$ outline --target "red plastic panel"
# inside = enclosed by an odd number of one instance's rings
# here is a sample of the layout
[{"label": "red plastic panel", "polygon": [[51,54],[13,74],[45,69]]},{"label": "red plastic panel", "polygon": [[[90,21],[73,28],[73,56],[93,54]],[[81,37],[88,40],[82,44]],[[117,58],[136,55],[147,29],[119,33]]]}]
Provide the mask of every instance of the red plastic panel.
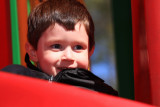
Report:
[{"label": "red plastic panel", "polygon": [[11,40],[11,31],[10,16],[10,11],[9,0],[0,0],[0,25],[1,23],[0,28],[0,51],[1,49],[0,54],[0,69],[12,63],[12,55]]},{"label": "red plastic panel", "polygon": [[147,45],[148,49],[149,63],[150,74],[151,86],[152,100],[153,104],[160,106],[160,0],[145,0],[145,17],[146,31]]},{"label": "red plastic panel", "polygon": [[135,99],[139,101],[141,101],[160,106],[160,100],[159,102],[160,96],[160,69],[160,0],[132,0],[132,17],[133,37],[134,60],[135,88]]},{"label": "red plastic panel", "polygon": [[152,104],[151,92],[150,79],[149,64],[148,55],[147,44],[146,37],[145,20],[145,15],[144,10],[145,12],[144,4],[144,0],[131,0],[132,14],[132,22],[133,40],[133,49],[134,67],[134,80],[135,96],[135,100],[140,101],[147,103]]},{"label": "red plastic panel", "polygon": [[0,107],[51,107],[100,107],[151,107],[153,106],[149,105],[121,98],[107,95],[92,91],[72,86],[61,84],[56,83],[52,83],[43,80],[26,77],[21,76],[13,74],[6,73],[4,72],[0,72],[0,96],[1,94],[0,101]]}]

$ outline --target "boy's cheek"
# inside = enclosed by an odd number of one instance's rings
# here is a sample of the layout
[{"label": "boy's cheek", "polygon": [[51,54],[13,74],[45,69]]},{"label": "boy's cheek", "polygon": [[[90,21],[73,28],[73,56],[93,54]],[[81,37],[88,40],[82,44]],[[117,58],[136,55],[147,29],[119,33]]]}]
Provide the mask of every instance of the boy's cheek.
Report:
[{"label": "boy's cheek", "polygon": [[57,61],[59,57],[58,54],[48,53],[50,52],[44,52],[43,54],[39,55],[39,61],[40,61],[45,64],[46,63],[53,63]]},{"label": "boy's cheek", "polygon": [[87,55],[86,57],[82,56],[84,57],[79,57],[79,60],[77,62],[79,66],[77,67],[81,68],[88,69],[89,65],[89,57]]}]

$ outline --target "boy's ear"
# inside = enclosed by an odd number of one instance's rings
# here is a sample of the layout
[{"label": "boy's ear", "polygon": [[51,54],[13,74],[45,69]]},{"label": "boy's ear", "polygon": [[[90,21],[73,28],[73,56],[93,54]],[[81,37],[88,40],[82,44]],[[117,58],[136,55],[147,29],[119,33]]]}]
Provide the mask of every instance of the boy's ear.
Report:
[{"label": "boy's ear", "polygon": [[33,47],[34,46],[29,45],[31,44],[27,42],[25,45],[26,52],[29,54],[30,60],[32,60],[34,62],[38,62],[38,59],[36,51]]},{"label": "boy's ear", "polygon": [[90,52],[89,50],[89,56],[91,57],[94,52],[95,46],[93,46],[91,50]]}]

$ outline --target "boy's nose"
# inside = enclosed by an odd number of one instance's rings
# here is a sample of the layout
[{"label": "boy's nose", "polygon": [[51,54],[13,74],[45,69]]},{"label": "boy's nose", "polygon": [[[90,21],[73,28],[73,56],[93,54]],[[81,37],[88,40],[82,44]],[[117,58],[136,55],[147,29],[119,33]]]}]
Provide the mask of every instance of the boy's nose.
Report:
[{"label": "boy's nose", "polygon": [[74,59],[74,55],[72,54],[74,54],[72,49],[69,47],[65,49],[63,54],[62,59],[63,60],[73,61]]}]

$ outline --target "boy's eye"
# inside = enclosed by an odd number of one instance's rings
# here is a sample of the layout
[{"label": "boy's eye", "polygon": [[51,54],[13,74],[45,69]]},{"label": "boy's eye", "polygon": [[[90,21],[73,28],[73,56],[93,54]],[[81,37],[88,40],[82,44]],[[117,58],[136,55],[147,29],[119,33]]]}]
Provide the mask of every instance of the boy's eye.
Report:
[{"label": "boy's eye", "polygon": [[59,44],[55,44],[51,46],[53,47],[51,48],[57,49],[61,49],[63,47]]},{"label": "boy's eye", "polygon": [[80,45],[77,45],[73,48],[76,50],[80,50],[84,48]]}]

